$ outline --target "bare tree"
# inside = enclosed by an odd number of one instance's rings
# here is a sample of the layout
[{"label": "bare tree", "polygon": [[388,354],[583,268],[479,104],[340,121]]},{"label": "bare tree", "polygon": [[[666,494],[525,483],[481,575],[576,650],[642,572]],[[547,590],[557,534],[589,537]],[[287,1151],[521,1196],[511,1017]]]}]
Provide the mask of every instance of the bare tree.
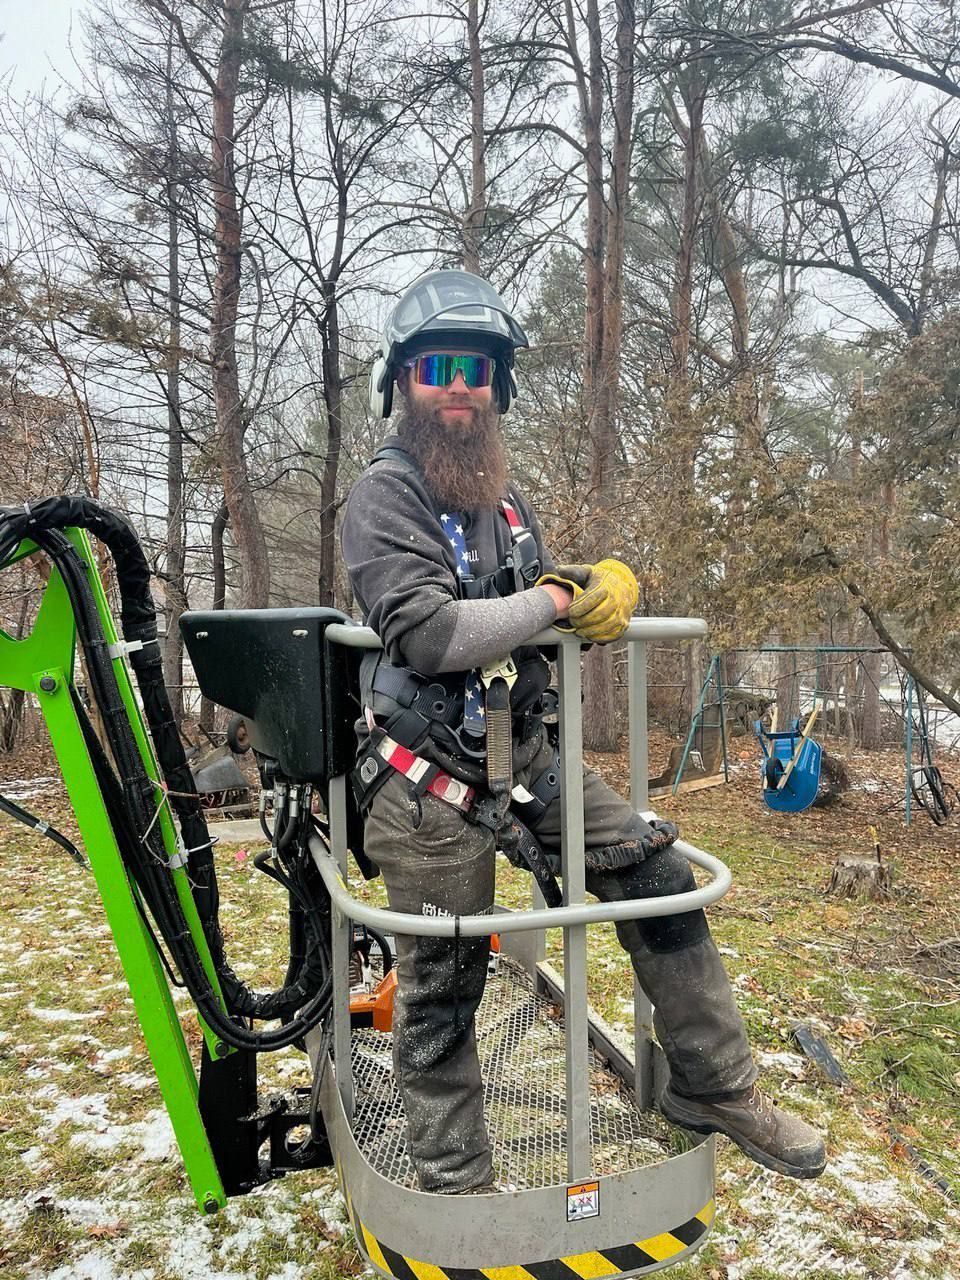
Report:
[{"label": "bare tree", "polygon": [[391,30],[397,18],[391,0],[372,0],[363,7],[340,0],[332,6],[309,6],[283,31],[283,64],[272,69],[279,107],[266,126],[272,158],[264,165],[265,182],[260,200],[248,199],[248,211],[263,238],[280,256],[289,277],[290,306],[313,330],[320,344],[316,386],[323,407],[324,437],[319,453],[306,446],[283,465],[313,479],[319,486],[319,558],[317,588],[319,602],[332,605],[336,599],[336,518],[340,500],[340,462],[344,432],[345,393],[353,381],[361,343],[369,342],[369,329],[355,318],[364,298],[380,290],[379,273],[406,221],[381,198],[387,173],[402,160],[397,141],[411,117],[404,67]]},{"label": "bare tree", "polygon": [[183,719],[183,644],[179,626],[180,618],[188,606],[186,590],[186,538],[184,460],[181,391],[180,253],[179,180],[179,141],[174,96],[173,65],[173,29],[171,23],[168,29],[164,105],[168,152],[166,165],[167,253],[167,304],[169,315],[169,350],[166,373],[167,429],[167,471],[166,556],[163,582],[166,608],[166,631],[163,657],[165,681],[170,692],[174,716],[178,724]]}]

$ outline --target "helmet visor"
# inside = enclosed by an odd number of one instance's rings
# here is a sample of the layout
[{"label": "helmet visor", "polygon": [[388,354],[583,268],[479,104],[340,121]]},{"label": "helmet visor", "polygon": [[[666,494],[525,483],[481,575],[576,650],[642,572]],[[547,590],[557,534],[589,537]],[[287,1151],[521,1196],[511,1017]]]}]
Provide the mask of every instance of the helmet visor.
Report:
[{"label": "helmet visor", "polygon": [[433,387],[446,387],[454,381],[458,373],[462,374],[464,382],[468,388],[488,387],[493,381],[495,362],[490,356],[473,354],[427,353],[407,362],[407,366],[413,369],[414,379],[419,385]]}]

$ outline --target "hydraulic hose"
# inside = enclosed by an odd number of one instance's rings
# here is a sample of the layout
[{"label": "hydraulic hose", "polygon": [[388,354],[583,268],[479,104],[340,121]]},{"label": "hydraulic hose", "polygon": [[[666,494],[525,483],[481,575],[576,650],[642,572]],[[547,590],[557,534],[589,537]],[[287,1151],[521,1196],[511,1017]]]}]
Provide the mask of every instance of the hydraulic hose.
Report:
[{"label": "hydraulic hose", "polygon": [[[288,876],[295,887],[307,943],[288,969],[287,980],[279,991],[263,995],[249,990],[227,964],[218,919],[219,898],[210,838],[172,714],[157,643],[156,615],[149,589],[149,568],[132,527],[124,518],[83,497],[50,499],[17,510],[0,509],[0,565],[24,539],[31,538],[51,557],[60,572],[72,604],[92,690],[103,719],[105,735],[119,773],[118,779],[103,749],[94,753],[95,767],[122,855],[200,1012],[216,1035],[237,1048],[260,1050],[279,1048],[300,1040],[328,1012],[332,986],[326,943],[326,913],[330,907],[310,858],[297,856],[304,843],[298,841],[286,856]],[[195,902],[228,1009],[225,1013],[208,979],[182,911],[156,816],[158,806],[168,800],[146,772],[120,693],[111,657],[85,564],[61,530],[71,526],[86,528],[112,551],[121,593],[121,622],[125,640],[145,646],[129,654],[154,744],[185,847]],[[245,1023],[247,1019],[290,1019],[278,1030],[256,1034]]]},{"label": "hydraulic hose", "polygon": [[44,820],[40,819],[8,798],[0,794],[0,810],[38,832],[57,844],[69,854],[80,867],[87,868],[88,864],[83,856],[73,843],[53,826]]}]

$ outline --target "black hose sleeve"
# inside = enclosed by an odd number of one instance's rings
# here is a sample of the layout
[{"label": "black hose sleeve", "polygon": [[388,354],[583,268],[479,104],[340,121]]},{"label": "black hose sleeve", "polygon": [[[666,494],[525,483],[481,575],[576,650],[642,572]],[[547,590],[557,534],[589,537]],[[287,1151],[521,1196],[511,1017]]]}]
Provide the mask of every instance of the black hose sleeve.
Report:
[{"label": "black hose sleeve", "polygon": [[[0,563],[26,538],[33,538],[55,561],[72,601],[91,685],[121,777],[116,779],[103,751],[98,772],[128,865],[194,998],[211,1028],[227,1042],[240,1048],[271,1049],[295,1043],[324,1016],[330,1001],[330,979],[323,932],[314,922],[308,932],[315,953],[301,969],[292,988],[263,997],[248,991],[225,962],[222,937],[216,917],[216,883],[209,837],[189,771],[177,778],[176,771],[185,761],[162,681],[160,655],[149,646],[133,665],[147,688],[148,721],[167,742],[161,764],[169,783],[171,771],[184,792],[181,829],[197,861],[198,875],[207,872],[199,895],[207,914],[200,914],[228,1006],[239,1014],[271,1019],[299,1009],[297,1016],[282,1030],[257,1034],[222,1012],[189,933],[169,871],[164,846],[156,819],[159,800],[155,783],[147,776],[120,693],[85,565],[72,545],[59,530],[57,522],[88,528],[109,545],[115,557],[123,600],[122,616],[125,638],[148,642],[156,638],[155,614],[149,592],[149,570],[130,524],[85,498],[49,499],[23,510],[0,511]],[[169,750],[172,729],[174,750]]]},{"label": "black hose sleeve", "polygon": [[392,950],[386,937],[379,931],[366,924],[366,931],[368,936],[377,946],[381,954],[383,965],[383,976],[387,975],[393,967],[394,963]]}]

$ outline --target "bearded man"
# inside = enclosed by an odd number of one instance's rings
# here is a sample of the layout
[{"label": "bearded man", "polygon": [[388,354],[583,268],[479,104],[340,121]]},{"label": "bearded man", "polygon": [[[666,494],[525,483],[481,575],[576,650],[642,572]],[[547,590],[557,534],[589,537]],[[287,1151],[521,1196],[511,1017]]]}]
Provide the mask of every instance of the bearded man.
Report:
[{"label": "bearded man", "polygon": [[[499,421],[515,396],[514,355],[528,340],[491,285],[468,272],[448,270],[429,273],[404,292],[386,326],[382,351],[371,377],[371,408],[389,417],[396,387],[402,405],[398,426],[348,496],[341,547],[356,599],[384,647],[364,659],[356,793],[365,817],[365,850],[383,873],[391,908],[413,914],[481,914],[493,908],[496,838],[516,850],[518,830],[526,835],[527,862],[539,875],[559,870],[560,814],[558,748],[542,718],[549,698],[547,661],[530,640],[553,624],[600,644],[620,637],[638,600],[635,578],[619,560],[557,568],[546,551],[535,514],[508,475]],[[670,1121],[700,1132],[724,1132],[756,1161],[787,1175],[814,1178],[826,1166],[823,1142],[811,1127],[777,1108],[760,1092],[745,1029],[703,911],[617,923],[618,937],[655,1009],[655,1026],[671,1072],[660,1106]],[[484,1114],[473,1019],[485,984],[489,940],[398,937],[398,990],[393,1032],[395,1068],[405,1107],[409,1150],[423,1190],[440,1194],[497,1191]],[[688,863],[670,847],[678,834],[672,823],[645,821],[594,773],[584,770],[586,889],[605,902],[684,893],[696,884]],[[513,775],[504,787],[492,788],[485,712],[508,670]]]}]

